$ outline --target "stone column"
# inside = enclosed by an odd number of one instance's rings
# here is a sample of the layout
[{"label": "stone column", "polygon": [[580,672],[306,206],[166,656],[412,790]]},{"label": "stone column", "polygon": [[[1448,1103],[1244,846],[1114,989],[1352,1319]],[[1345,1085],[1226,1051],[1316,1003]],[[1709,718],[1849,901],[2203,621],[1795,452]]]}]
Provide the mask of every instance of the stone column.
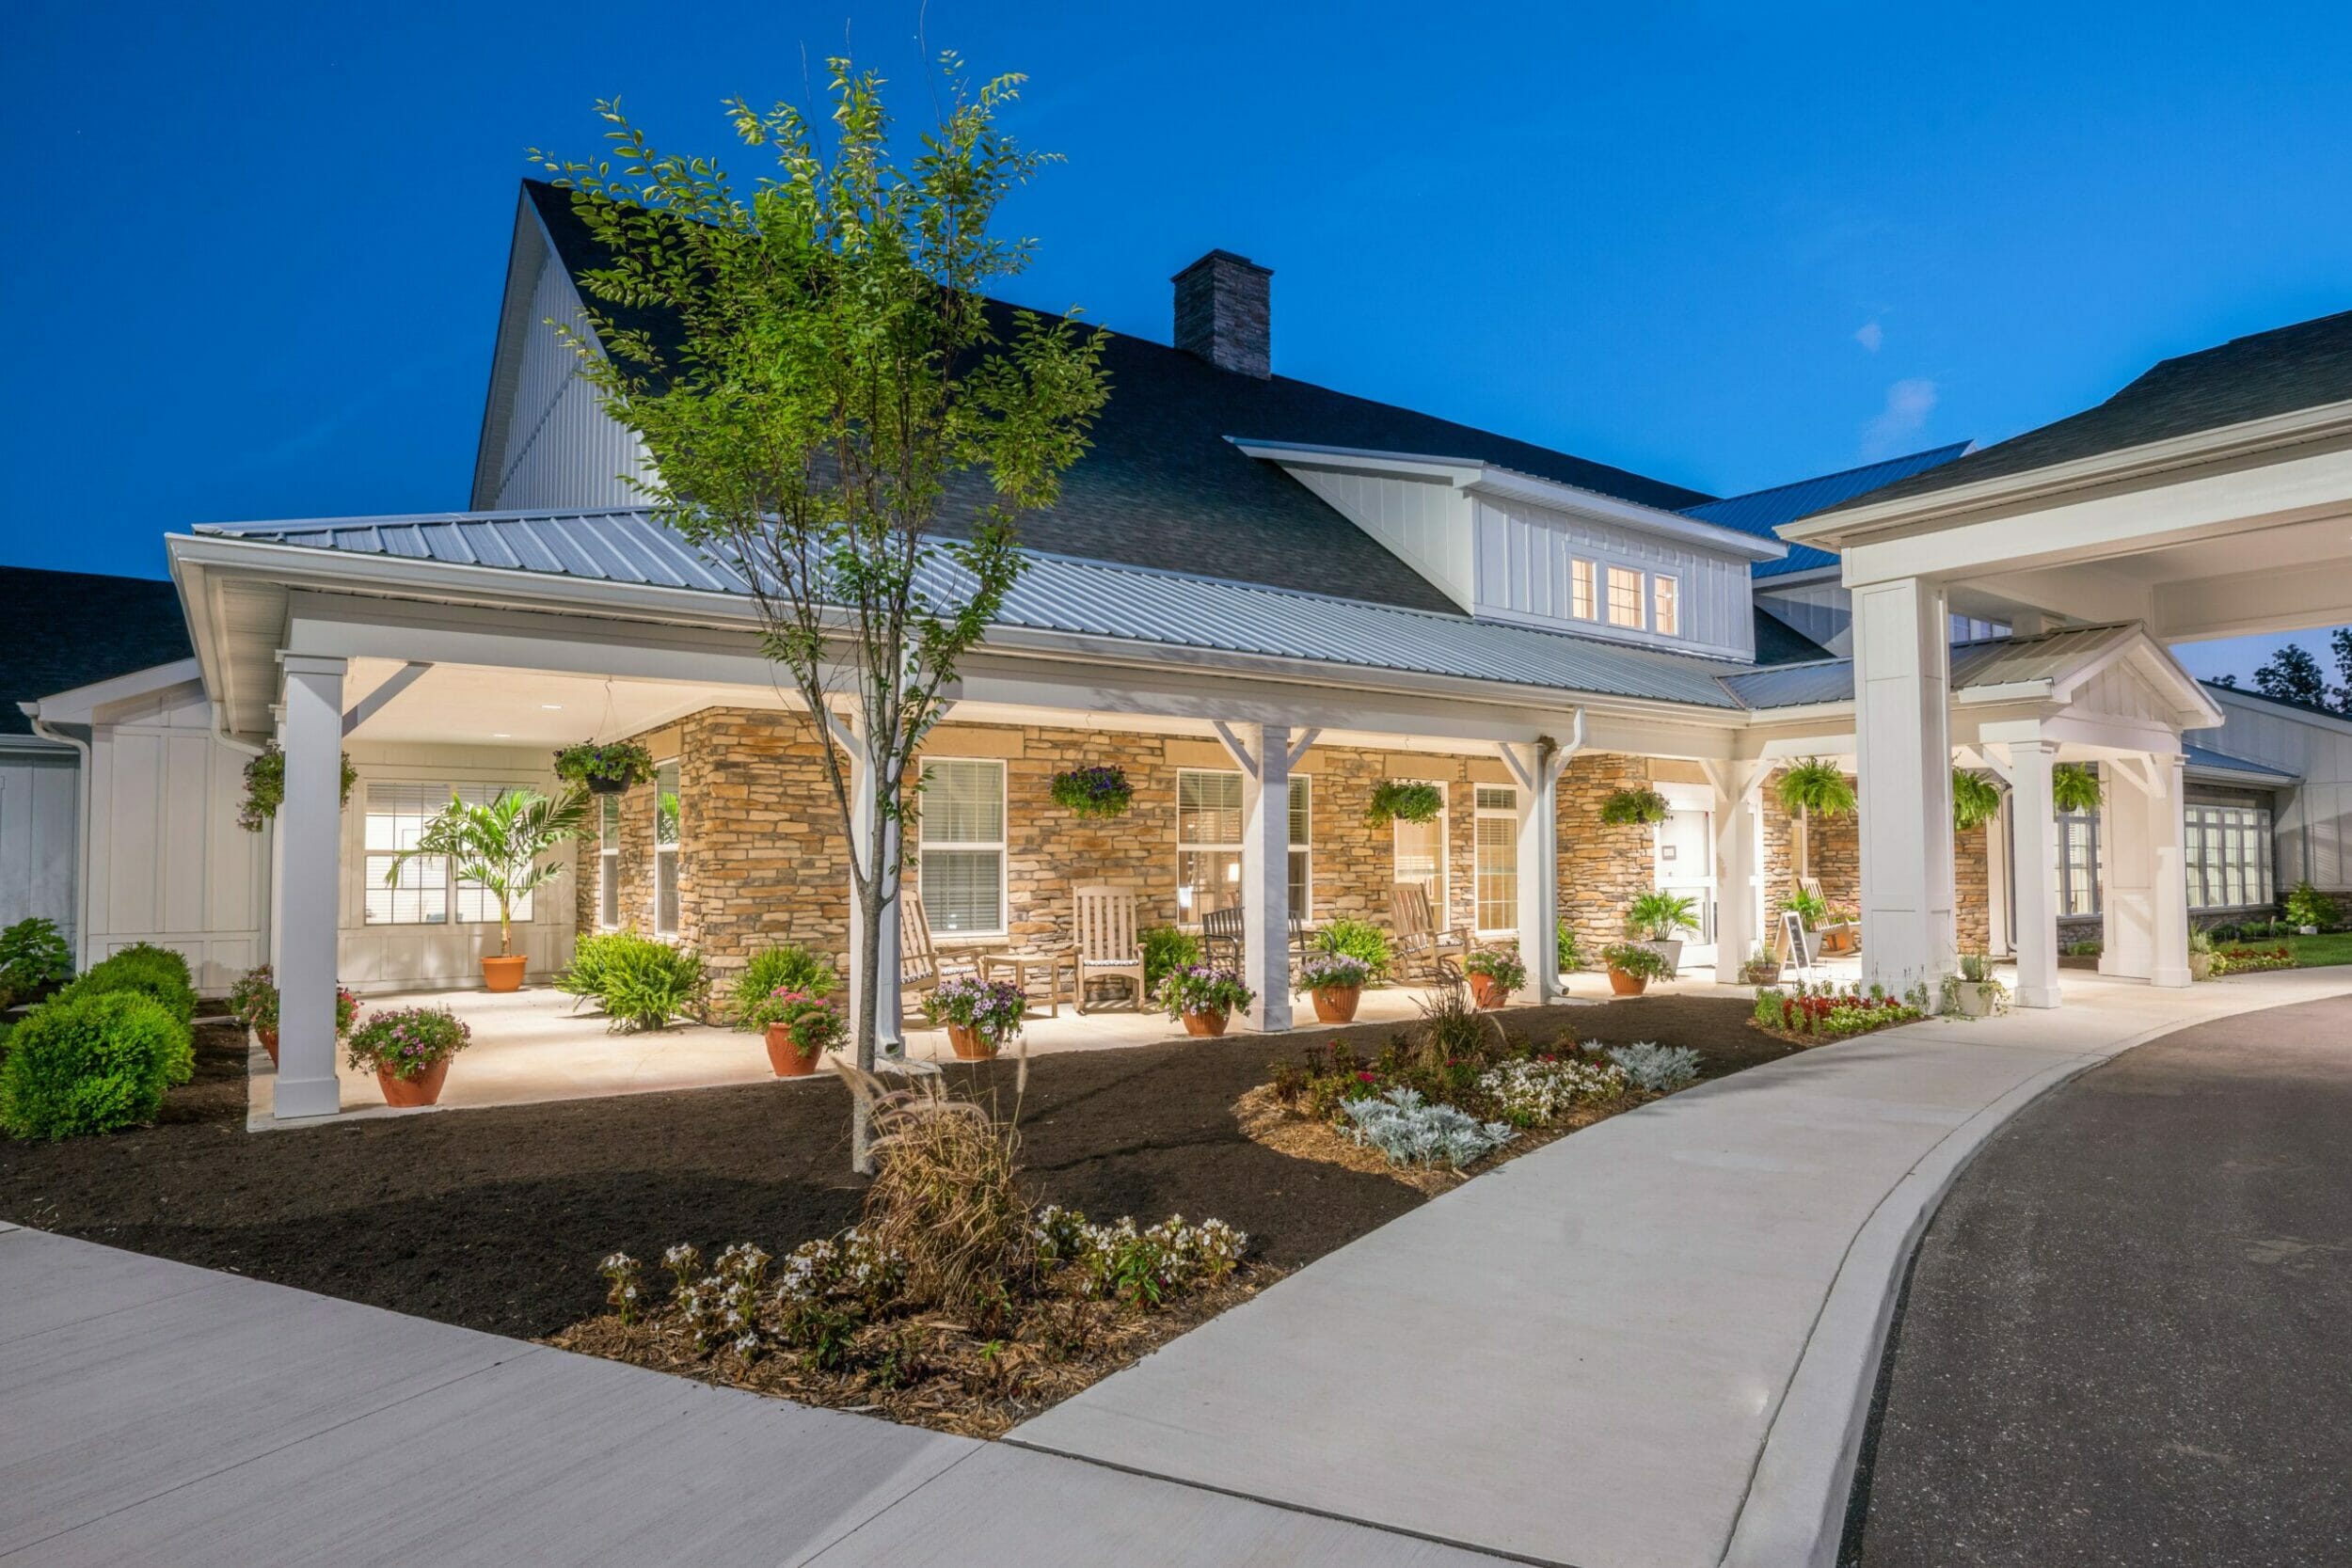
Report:
[{"label": "stone column", "polygon": [[2010,743],[2011,784],[2010,802],[2014,847],[2015,946],[2018,980],[2016,1005],[2035,1008],[2058,1007],[2057,916],[2057,833],[2051,787],[2056,744],[2045,740]]},{"label": "stone column", "polygon": [[1708,763],[1705,767],[1713,788],[1713,853],[1717,897],[1716,937],[1717,941],[1716,980],[1721,984],[1738,984],[1741,969],[1757,939],[1757,846],[1760,829],[1755,804],[1767,766],[1761,762]]},{"label": "stone column", "polygon": [[280,1006],[279,1056],[273,1112],[279,1118],[329,1116],[340,1112],[336,1018],[339,960],[342,744],[344,658],[289,654],[283,656],[285,790],[276,824],[281,864],[277,928]]},{"label": "stone column", "polygon": [[1520,956],[1528,971],[1530,998],[1537,1005],[1552,1004],[1563,992],[1557,959],[1558,883],[1557,784],[1563,760],[1545,755],[1536,746],[1514,747],[1517,810],[1518,905],[1516,917]]},{"label": "stone column", "polygon": [[1286,726],[1261,724],[1240,730],[1244,794],[1242,896],[1244,900],[1244,980],[1256,993],[1248,1022],[1261,1031],[1282,1032],[1292,1025],[1292,995],[1290,987],[1288,872],[1291,730]]},{"label": "stone column", "polygon": [[1955,967],[1954,879],[1947,705],[1949,617],[1944,588],[1919,578],[1859,587],[1853,594],[1864,977],[1899,994],[1923,983],[1932,991]]},{"label": "stone column", "polygon": [[2150,978],[2158,987],[2185,987],[2192,983],[2188,968],[2188,911],[2186,893],[2184,755],[2177,753],[2150,756],[2151,780],[2158,786],[2151,800],[2150,834],[2153,850],[2153,947]]},{"label": "stone column", "polygon": [[2153,824],[2162,808],[2137,778],[2120,766],[2107,765],[2101,768],[2104,796],[2099,818],[2103,857],[2101,897],[2103,938],[2098,973],[2121,978],[2150,979],[2153,969],[2156,871]]}]

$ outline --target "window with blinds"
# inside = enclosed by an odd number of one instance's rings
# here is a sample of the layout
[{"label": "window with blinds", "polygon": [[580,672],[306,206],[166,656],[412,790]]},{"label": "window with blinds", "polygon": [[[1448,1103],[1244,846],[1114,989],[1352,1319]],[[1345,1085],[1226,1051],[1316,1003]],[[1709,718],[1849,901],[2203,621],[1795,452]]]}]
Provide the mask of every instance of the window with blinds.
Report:
[{"label": "window with blinds", "polygon": [[2089,916],[2100,913],[2098,818],[2096,813],[2061,813],[2057,816],[2058,857],[2056,871],[2058,881],[2058,912],[2062,916]]},{"label": "window with blinds", "polygon": [[934,934],[996,935],[1006,930],[1006,816],[1004,763],[994,759],[942,759],[924,762],[920,804],[917,883],[925,915]]},{"label": "window with blinds", "polygon": [[682,832],[682,810],[679,763],[675,760],[657,764],[655,780],[654,888],[654,922],[657,936],[675,937],[680,926],[679,855]]},{"label": "window with blinds", "polygon": [[610,930],[620,926],[619,850],[622,802],[618,795],[598,796],[599,809],[597,905],[599,928]]},{"label": "window with blinds", "polygon": [[[1179,769],[1178,778],[1178,902],[1186,919],[1240,903],[1244,802],[1243,777],[1238,771]],[[1312,860],[1311,780],[1309,775],[1294,774],[1290,780],[1288,879],[1291,911],[1300,919],[1311,918]]]},{"label": "window with blinds", "polygon": [[[372,925],[451,925],[494,923],[500,917],[496,900],[477,881],[455,878],[452,863],[444,856],[414,856],[392,869],[398,853],[415,848],[429,823],[450,805],[453,797],[470,804],[488,804],[508,786],[485,784],[453,784],[373,780],[366,786],[363,810],[364,924]],[[532,918],[532,896],[527,894],[516,903],[512,919],[524,923]]]},{"label": "window with blinds", "polygon": [[2185,807],[2185,817],[2188,902],[2194,909],[2212,910],[2265,906],[2275,901],[2275,854],[2272,816],[2266,807],[2246,804],[2202,803],[2193,800]]},{"label": "window with blinds", "polygon": [[1475,922],[1481,934],[1502,935],[1516,931],[1518,916],[1518,816],[1516,789],[1505,786],[1479,785],[1475,791]]}]

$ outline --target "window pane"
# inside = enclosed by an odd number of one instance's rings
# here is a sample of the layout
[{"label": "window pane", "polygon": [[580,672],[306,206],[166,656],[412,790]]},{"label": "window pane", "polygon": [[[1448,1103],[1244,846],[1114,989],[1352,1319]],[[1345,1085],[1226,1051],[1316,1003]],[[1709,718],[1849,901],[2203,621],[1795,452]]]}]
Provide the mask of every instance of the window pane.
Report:
[{"label": "window pane", "polygon": [[621,818],[621,798],[615,794],[598,797],[600,809],[598,843],[601,850],[616,850],[619,844]]},{"label": "window pane", "polygon": [[[460,923],[496,923],[499,917],[498,901],[480,884],[461,878],[456,889],[456,920]],[[511,915],[512,921],[518,924],[531,921],[532,896],[527,893],[516,901]]]},{"label": "window pane", "polygon": [[1481,814],[1476,820],[1476,924],[1481,930],[1508,930],[1517,927],[1517,824],[1511,817]]},{"label": "window pane", "polygon": [[930,847],[923,850],[919,864],[919,888],[925,914],[936,934],[993,932],[1001,929],[1002,855],[995,850],[958,850]]},{"label": "window pane", "polygon": [[1004,840],[1003,764],[989,760],[946,760],[925,764],[920,806],[921,844],[999,844]]},{"label": "window pane", "polygon": [[1240,900],[1241,858],[1237,849],[1183,850],[1178,855],[1179,905],[1188,919],[1197,919],[1200,914],[1237,904]]},{"label": "window pane", "polygon": [[1480,812],[1498,811],[1516,815],[1517,808],[1516,790],[1508,786],[1478,785],[1475,794],[1475,805]]},{"label": "window pane", "polygon": [[1608,569],[1609,622],[1613,626],[1639,627],[1643,626],[1642,576],[1640,572],[1629,568],[1613,566]]},{"label": "window pane", "polygon": [[438,857],[418,857],[401,863],[396,884],[386,880],[394,860],[390,854],[370,853],[364,857],[364,922],[370,925],[445,924],[448,918],[447,861]]},{"label": "window pane", "polygon": [[656,842],[658,846],[675,846],[680,840],[681,814],[679,765],[675,761],[659,765],[656,773]]},{"label": "window pane", "polygon": [[1678,585],[1676,577],[1660,575],[1653,578],[1654,615],[1653,628],[1661,634],[1676,636],[1678,632]]},{"label": "window pane", "polygon": [[1311,851],[1295,848],[1288,855],[1289,903],[1291,915],[1302,920],[1311,918]]},{"label": "window pane", "polygon": [[617,927],[620,923],[620,896],[617,849],[599,853],[598,912],[597,919],[600,927],[609,929]]},{"label": "window pane", "polygon": [[1395,822],[1394,827],[1394,878],[1399,884],[1419,884],[1427,891],[1438,924],[1443,925],[1446,917],[1443,908],[1444,816],[1426,823]]},{"label": "window pane", "polygon": [[680,911],[677,853],[675,847],[660,849],[656,856],[656,895],[655,923],[657,934],[665,936],[675,935],[678,929]]},{"label": "window pane", "polygon": [[1294,847],[1306,847],[1311,845],[1311,818],[1310,779],[1304,776],[1293,776],[1289,785],[1289,842]]},{"label": "window pane", "polygon": [[1184,769],[1178,774],[1178,840],[1182,845],[1237,846],[1242,838],[1243,777],[1237,772]]},{"label": "window pane", "polygon": [[1575,617],[1589,620],[1595,617],[1595,564],[1587,561],[1578,560],[1571,562],[1571,612]]}]

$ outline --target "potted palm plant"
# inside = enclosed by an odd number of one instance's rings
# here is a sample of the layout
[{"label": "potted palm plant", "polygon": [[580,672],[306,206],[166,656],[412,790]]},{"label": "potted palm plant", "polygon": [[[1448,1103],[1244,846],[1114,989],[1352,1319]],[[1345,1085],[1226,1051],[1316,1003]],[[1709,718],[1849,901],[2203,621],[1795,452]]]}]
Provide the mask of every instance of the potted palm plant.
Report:
[{"label": "potted palm plant", "polygon": [[393,856],[385,879],[395,884],[403,865],[416,855],[448,857],[458,879],[478,884],[495,899],[499,907],[500,953],[481,959],[486,990],[510,993],[521,988],[527,958],[511,953],[512,911],[517,900],[564,873],[564,862],[544,859],[558,844],[579,832],[586,818],[586,793],[576,789],[559,800],[524,787],[503,792],[487,804],[469,803],[453,794],[450,805],[427,824],[415,846]]},{"label": "potted palm plant", "polygon": [[1815,817],[1834,818],[1851,816],[1856,809],[1856,795],[1853,784],[1834,762],[1813,756],[1793,764],[1781,774],[1774,786],[1776,797],[1783,809],[1796,819],[1798,878],[1809,877],[1809,821]]},{"label": "potted palm plant", "polygon": [[1644,940],[1657,953],[1669,975],[1678,970],[1681,942],[1675,933],[1694,924],[1696,906],[1692,897],[1658,889],[1636,897],[1628,908],[1629,935],[1638,941]]},{"label": "potted palm plant", "polygon": [[1310,993],[1318,1021],[1327,1023],[1344,1023],[1353,1021],[1360,1002],[1361,990],[1371,976],[1371,968],[1363,959],[1342,953],[1318,952],[1302,960],[1296,972],[1297,988]]}]

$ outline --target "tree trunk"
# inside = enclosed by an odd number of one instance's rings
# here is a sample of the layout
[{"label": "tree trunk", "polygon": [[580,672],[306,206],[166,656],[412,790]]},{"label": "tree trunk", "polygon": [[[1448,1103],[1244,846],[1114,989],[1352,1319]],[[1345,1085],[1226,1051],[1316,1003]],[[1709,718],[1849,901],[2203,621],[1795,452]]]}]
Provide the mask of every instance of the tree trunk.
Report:
[{"label": "tree trunk", "polygon": [[[852,858],[868,861],[862,885],[856,889],[861,939],[853,990],[860,1001],[854,1024],[855,1063],[860,1072],[871,1075],[879,1063],[876,1015],[881,980],[880,942],[885,911],[883,863],[886,836],[878,801],[867,803],[866,855],[860,858],[852,841]],[[851,1155],[853,1172],[872,1175],[871,1119],[864,1098],[852,1096]]]}]

